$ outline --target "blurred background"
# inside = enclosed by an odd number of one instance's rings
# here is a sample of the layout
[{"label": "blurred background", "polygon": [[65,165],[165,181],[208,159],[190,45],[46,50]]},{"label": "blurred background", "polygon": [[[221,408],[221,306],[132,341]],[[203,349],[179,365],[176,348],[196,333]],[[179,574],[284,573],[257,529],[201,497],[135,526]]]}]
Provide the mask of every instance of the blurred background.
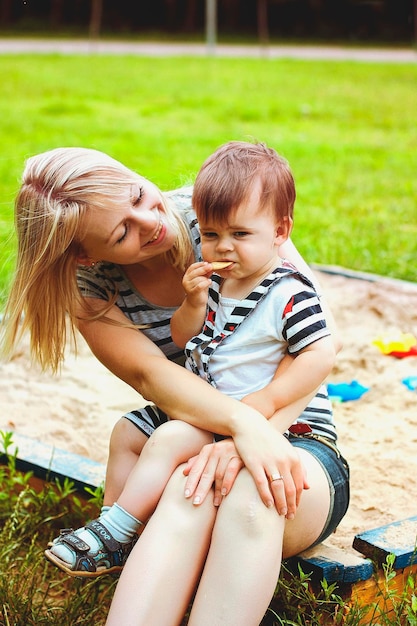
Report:
[{"label": "blurred background", "polygon": [[[203,160],[221,144],[232,139],[265,141],[290,161],[297,184],[295,243],[309,263],[340,267],[417,282],[417,41],[415,35],[417,0],[151,0],[0,0],[0,310],[8,290],[17,253],[12,208],[26,157],[58,146],[77,145],[96,148],[112,155],[166,190],[192,183]],[[257,50],[257,55],[229,57],[213,54],[172,55],[160,42],[183,43],[190,49],[206,40],[216,41],[225,48]],[[121,43],[147,44],[153,40],[152,52],[111,52]],[[349,52],[374,53],[370,61],[331,55],[337,47]],[[298,58],[262,53],[280,47],[299,51]],[[75,43],[84,49],[62,53],[52,45]],[[313,48],[326,50],[325,57],[314,59]],[[379,57],[382,50],[396,58]]]},{"label": "blurred background", "polygon": [[0,34],[11,32],[15,34],[56,32],[81,35],[87,32],[92,36],[104,35],[121,36],[144,36],[156,33],[160,36],[198,38],[206,30],[208,13],[215,21],[219,37],[233,40],[238,38],[318,40],[364,42],[376,41],[409,44],[417,41],[417,0],[156,0],[150,1],[108,0],[0,0]]}]

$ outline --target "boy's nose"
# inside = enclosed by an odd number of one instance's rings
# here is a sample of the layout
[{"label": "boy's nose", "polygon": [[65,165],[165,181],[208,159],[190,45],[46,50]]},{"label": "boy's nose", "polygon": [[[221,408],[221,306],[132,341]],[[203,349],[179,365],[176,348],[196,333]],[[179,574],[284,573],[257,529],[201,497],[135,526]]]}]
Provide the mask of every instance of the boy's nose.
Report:
[{"label": "boy's nose", "polygon": [[217,249],[218,251],[222,251],[231,250],[233,246],[232,247],[232,243],[230,239],[225,237],[226,238],[220,238],[217,243]]}]

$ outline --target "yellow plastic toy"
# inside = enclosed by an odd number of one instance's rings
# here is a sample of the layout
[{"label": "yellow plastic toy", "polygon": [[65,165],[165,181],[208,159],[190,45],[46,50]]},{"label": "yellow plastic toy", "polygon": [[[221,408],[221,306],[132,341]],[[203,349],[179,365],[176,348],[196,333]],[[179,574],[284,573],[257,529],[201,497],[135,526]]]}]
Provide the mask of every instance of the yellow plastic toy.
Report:
[{"label": "yellow plastic toy", "polygon": [[380,349],[383,354],[389,354],[397,356],[399,355],[404,356],[413,355],[417,353],[417,339],[410,333],[391,333],[393,334],[381,335],[371,342]]}]

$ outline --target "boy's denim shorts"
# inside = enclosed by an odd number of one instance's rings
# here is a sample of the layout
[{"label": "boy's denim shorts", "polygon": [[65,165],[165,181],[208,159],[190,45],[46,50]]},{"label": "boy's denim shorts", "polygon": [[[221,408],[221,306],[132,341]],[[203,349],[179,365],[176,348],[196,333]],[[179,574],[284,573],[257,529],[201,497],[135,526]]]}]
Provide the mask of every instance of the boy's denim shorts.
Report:
[{"label": "boy's denim shorts", "polygon": [[349,503],[350,496],[349,479],[349,466],[347,462],[337,449],[332,441],[332,448],[321,441],[312,438],[288,435],[289,440],[292,445],[303,448],[316,458],[321,465],[328,479],[330,494],[330,507],[328,517],[322,533],[313,545],[316,545],[322,542],[334,532],[346,513]]}]

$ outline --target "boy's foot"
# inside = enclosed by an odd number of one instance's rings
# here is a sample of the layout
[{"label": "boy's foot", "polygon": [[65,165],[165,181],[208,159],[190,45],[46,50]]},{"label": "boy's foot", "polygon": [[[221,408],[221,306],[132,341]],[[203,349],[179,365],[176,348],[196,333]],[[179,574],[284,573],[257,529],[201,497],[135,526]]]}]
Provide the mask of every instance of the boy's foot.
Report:
[{"label": "boy's foot", "polygon": [[[119,543],[99,520],[94,520],[79,530],[68,529],[62,530],[60,535],[44,553],[47,559],[70,576],[93,578],[108,574],[118,573],[122,570],[130,553],[138,538],[137,534],[127,543]],[[84,540],[91,536],[92,547]]]}]

